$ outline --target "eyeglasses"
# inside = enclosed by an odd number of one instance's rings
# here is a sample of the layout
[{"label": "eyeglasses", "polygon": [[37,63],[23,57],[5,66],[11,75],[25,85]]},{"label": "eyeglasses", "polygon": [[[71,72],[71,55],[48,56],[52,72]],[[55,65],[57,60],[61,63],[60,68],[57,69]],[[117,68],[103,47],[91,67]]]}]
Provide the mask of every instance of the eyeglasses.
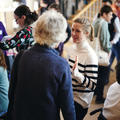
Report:
[{"label": "eyeglasses", "polygon": [[15,19],[16,23],[20,18],[19,17]]}]

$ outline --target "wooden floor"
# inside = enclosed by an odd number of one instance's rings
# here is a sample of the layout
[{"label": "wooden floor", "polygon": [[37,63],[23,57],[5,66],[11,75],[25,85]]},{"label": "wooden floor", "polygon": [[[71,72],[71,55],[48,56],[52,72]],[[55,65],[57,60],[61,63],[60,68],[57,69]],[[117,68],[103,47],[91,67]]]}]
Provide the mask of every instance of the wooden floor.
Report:
[{"label": "wooden floor", "polygon": [[[92,103],[88,111],[88,113],[84,119],[85,120],[97,120],[97,115],[98,117],[99,113],[92,116],[89,115],[89,113],[95,109],[99,108],[103,106],[103,104],[98,104],[100,105],[96,104],[95,103],[95,97],[93,97]],[[116,81],[115,69],[116,61],[117,60],[115,60],[112,66],[112,68],[114,71],[110,73],[110,80],[109,84],[105,86],[104,91],[104,97],[106,97],[107,91],[109,87],[112,83]]]}]

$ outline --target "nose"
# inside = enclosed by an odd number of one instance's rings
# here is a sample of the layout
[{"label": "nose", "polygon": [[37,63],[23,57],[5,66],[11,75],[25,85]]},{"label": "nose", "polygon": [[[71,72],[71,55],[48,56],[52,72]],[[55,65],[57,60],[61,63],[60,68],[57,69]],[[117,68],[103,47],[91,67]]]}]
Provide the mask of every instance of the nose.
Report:
[{"label": "nose", "polygon": [[72,35],[75,35],[75,31],[72,31]]}]

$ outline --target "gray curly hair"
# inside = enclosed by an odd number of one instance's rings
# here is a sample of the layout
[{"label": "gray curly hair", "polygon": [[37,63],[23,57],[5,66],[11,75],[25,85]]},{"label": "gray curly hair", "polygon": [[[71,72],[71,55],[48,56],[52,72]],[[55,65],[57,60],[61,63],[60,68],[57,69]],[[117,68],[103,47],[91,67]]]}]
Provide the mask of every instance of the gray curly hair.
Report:
[{"label": "gray curly hair", "polygon": [[48,46],[53,48],[54,47],[59,43],[65,41],[66,37],[67,37],[66,30],[67,26],[67,22],[65,18],[64,18],[62,14],[54,10],[50,10],[48,11],[47,11],[40,16],[36,23],[34,30],[34,35],[35,41],[41,45],[45,45],[44,44],[48,45]]}]

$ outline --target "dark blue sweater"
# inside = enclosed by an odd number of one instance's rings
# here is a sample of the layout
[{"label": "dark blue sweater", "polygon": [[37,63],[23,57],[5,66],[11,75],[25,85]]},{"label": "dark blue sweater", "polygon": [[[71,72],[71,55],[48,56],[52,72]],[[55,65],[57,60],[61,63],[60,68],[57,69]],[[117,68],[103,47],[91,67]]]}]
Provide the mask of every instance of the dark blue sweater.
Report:
[{"label": "dark blue sweater", "polygon": [[69,66],[66,60],[58,55],[58,53],[53,49],[49,48],[45,46],[40,46],[39,44],[35,44],[35,46],[23,54],[23,55],[20,62],[18,72],[18,78],[16,92],[15,111],[16,119],[14,120],[60,120],[60,115],[59,117],[60,109],[61,108],[64,118],[64,120],[75,120],[75,112],[74,108],[73,95],[71,79],[71,75]]}]

